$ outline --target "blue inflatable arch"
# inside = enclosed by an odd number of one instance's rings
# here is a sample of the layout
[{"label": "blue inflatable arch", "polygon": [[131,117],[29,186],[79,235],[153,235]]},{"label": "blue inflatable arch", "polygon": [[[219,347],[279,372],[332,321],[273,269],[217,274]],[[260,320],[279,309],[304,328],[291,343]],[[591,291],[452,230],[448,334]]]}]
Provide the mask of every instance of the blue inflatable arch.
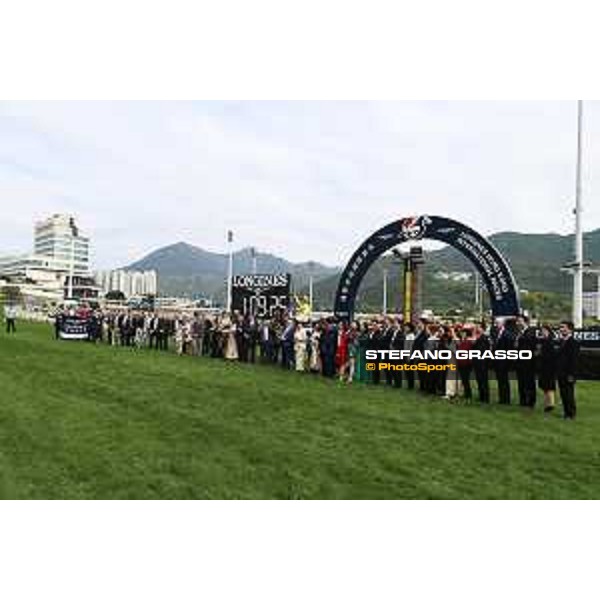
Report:
[{"label": "blue inflatable arch", "polygon": [[334,306],[335,313],[338,318],[349,320],[353,316],[356,296],[362,279],[372,264],[385,252],[403,242],[424,239],[431,239],[443,242],[453,247],[463,254],[479,272],[490,296],[492,314],[496,317],[512,317],[521,314],[517,288],[512,272],[507,262],[495,247],[477,232],[461,223],[445,217],[424,215],[400,219],[385,226],[374,233],[357,249],[343,271],[338,286]]}]

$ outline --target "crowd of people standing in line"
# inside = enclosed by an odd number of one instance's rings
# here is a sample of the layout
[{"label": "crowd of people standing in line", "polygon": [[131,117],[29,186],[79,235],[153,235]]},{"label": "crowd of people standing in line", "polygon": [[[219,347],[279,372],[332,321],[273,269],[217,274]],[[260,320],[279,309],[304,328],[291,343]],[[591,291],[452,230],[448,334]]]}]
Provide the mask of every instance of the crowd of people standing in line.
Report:
[{"label": "crowd of people standing in line", "polygon": [[[441,396],[452,401],[460,397],[470,402],[475,396],[481,404],[490,404],[490,379],[496,379],[498,404],[510,405],[512,400],[511,380],[516,379],[519,406],[531,409],[536,407],[539,387],[543,395],[545,412],[552,412],[556,406],[555,394],[558,386],[565,418],[574,419],[576,415],[575,386],[579,347],[573,336],[574,325],[564,320],[556,331],[547,324],[538,328],[531,326],[526,317],[516,319],[508,319],[489,325],[484,322],[476,324],[446,324],[421,320],[416,325],[385,319],[382,324],[374,322],[366,348],[416,351],[435,350],[450,350],[454,357],[457,350],[486,352],[500,350],[530,351],[533,358],[529,360],[492,360],[485,358],[455,358],[449,360],[428,361],[429,364],[454,362],[454,370],[418,371],[418,389],[426,394]],[[408,389],[417,387],[415,372],[385,370],[385,384],[401,387],[405,378]],[[371,371],[373,383],[380,383],[381,371]]]},{"label": "crowd of people standing in line", "polygon": [[[355,372],[344,366],[348,361],[346,354],[353,352],[343,344],[338,347],[338,330],[331,319],[324,319],[308,327],[306,323],[279,314],[269,319],[260,319],[235,313],[181,315],[143,311],[91,311],[85,310],[73,311],[71,315],[87,319],[89,340],[93,342],[104,342],[111,345],[162,350],[174,350],[177,354],[203,356],[248,362],[261,361],[280,365],[286,369],[320,372],[327,376],[341,374],[344,381],[353,381]],[[70,313],[64,312],[55,315],[55,334],[59,339],[62,320]]]},{"label": "crowd of people standing in line", "polygon": [[[574,419],[576,415],[575,386],[578,346],[573,336],[573,323],[563,321],[557,331],[547,325],[532,327],[527,318],[509,319],[489,325],[484,322],[475,324],[449,324],[421,319],[414,323],[390,316],[382,316],[364,321],[338,322],[332,317],[310,322],[292,318],[282,312],[266,320],[235,313],[181,315],[125,310],[105,312],[87,311],[89,340],[115,345],[160,350],[174,349],[180,355],[203,356],[241,362],[278,364],[285,369],[316,373],[348,383],[358,380],[400,388],[416,389],[427,395],[440,396],[452,401],[462,398],[470,402],[475,396],[482,405],[490,403],[490,379],[496,379],[498,404],[511,405],[511,379],[516,378],[519,405],[532,409],[536,406],[539,388],[543,395],[545,412],[554,411],[557,386],[566,419]],[[531,350],[536,360],[504,361],[454,359],[455,369],[430,372],[389,370],[382,372],[365,370],[364,350],[392,350]],[[62,313],[56,316],[56,335],[59,336]]]}]

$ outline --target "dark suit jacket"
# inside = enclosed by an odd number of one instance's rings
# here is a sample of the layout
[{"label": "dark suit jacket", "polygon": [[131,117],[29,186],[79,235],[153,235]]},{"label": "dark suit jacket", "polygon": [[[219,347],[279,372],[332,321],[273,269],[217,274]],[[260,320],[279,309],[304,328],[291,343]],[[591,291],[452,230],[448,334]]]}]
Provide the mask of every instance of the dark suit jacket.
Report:
[{"label": "dark suit jacket", "polygon": [[428,339],[428,335],[426,330],[422,330],[415,338],[413,345],[413,351],[418,351],[423,352],[425,348]]},{"label": "dark suit jacket", "polygon": [[387,327],[382,331],[381,336],[382,349],[390,349],[391,341],[394,332],[392,328],[391,327]]},{"label": "dark suit jacket", "polygon": [[404,348],[405,337],[403,331],[400,329],[395,329],[392,333],[390,341],[390,349],[395,350],[403,350]]},{"label": "dark suit jacket", "polygon": [[369,333],[366,344],[366,348],[370,350],[379,350],[386,349],[385,345],[385,341],[384,337],[380,331],[376,331],[378,332],[373,332]]},{"label": "dark suit jacket", "polygon": [[[516,339],[516,349],[520,351],[531,351],[533,357],[535,357],[538,342],[535,329],[531,327],[527,327]],[[516,365],[519,372],[526,373],[531,373],[535,371],[536,362],[534,358],[530,360],[517,360]]]},{"label": "dark suit jacket", "polygon": [[[491,344],[489,339],[487,335],[483,334],[473,341],[472,350],[476,350],[482,352],[484,352],[491,349]],[[487,359],[474,359],[473,364],[474,368],[479,369],[484,369],[487,367],[488,361]]]},{"label": "dark suit jacket", "polygon": [[577,361],[579,353],[579,345],[572,336],[565,339],[561,340],[556,356],[557,374],[557,379],[562,379],[575,378],[577,367]]},{"label": "dark suit jacket", "polygon": [[506,329],[505,328],[496,340],[495,348],[499,350],[515,350],[515,337],[511,332]]}]

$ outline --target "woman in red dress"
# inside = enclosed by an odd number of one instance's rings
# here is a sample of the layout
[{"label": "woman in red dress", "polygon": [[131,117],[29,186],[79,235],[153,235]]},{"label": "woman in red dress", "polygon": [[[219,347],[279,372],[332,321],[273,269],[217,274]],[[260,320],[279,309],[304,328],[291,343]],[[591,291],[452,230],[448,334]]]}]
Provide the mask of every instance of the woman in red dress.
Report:
[{"label": "woman in red dress", "polygon": [[348,347],[349,341],[347,324],[343,321],[339,327],[338,332],[336,358],[336,365],[340,381],[346,381],[346,373],[348,366],[349,357],[348,356]]}]

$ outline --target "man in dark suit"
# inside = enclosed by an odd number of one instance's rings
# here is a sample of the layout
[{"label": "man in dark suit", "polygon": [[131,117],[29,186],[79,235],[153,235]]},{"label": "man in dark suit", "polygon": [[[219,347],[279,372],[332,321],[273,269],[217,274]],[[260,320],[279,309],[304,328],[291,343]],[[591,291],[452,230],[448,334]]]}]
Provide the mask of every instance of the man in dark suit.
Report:
[{"label": "man in dark suit", "polygon": [[519,319],[518,328],[519,329],[516,344],[517,351],[531,351],[532,355],[532,360],[518,359],[516,367],[517,373],[518,389],[520,406],[525,407],[534,408],[536,403],[536,393],[535,362],[534,358],[537,344],[536,329],[530,326],[528,317],[523,317]]},{"label": "man in dark suit", "polygon": [[576,415],[575,386],[576,380],[577,361],[579,352],[579,346],[573,336],[574,326],[572,322],[568,321],[562,321],[559,330],[560,337],[560,341],[556,359],[557,365],[557,378],[565,419],[575,419]]},{"label": "man in dark suit", "polygon": [[251,315],[247,315],[244,319],[242,328],[244,341],[244,361],[254,363],[256,358],[257,330],[257,326],[255,318]]},{"label": "man in dark suit", "polygon": [[159,319],[157,315],[153,314],[150,319],[149,324],[149,346],[152,350],[152,348],[158,349],[159,343],[158,345],[159,325]]},{"label": "man in dark suit", "polygon": [[120,335],[120,341],[122,346],[131,346],[131,317],[129,312],[123,312],[119,317],[118,323]]},{"label": "man in dark suit", "polygon": [[[405,339],[403,325],[401,319],[396,319],[395,325],[394,325],[390,339],[390,349],[393,350],[400,351],[404,350]],[[401,388],[403,379],[401,370],[395,370],[391,372],[392,376],[392,380],[394,387]],[[402,364],[406,361],[403,360],[390,361],[397,365]]]},{"label": "man in dark suit", "polygon": [[325,377],[335,377],[335,360],[337,348],[337,328],[332,318],[326,320],[326,326],[322,332],[320,340],[320,349],[322,360],[322,372]]},{"label": "man in dark suit", "polygon": [[95,343],[99,340],[100,336],[101,326],[97,315],[94,311],[89,317],[87,322],[88,336],[88,341]]},{"label": "man in dark suit", "polygon": [[[391,349],[391,343],[394,333],[394,327],[391,319],[386,317],[384,320],[380,336],[381,336],[380,343],[380,349],[388,350]],[[394,378],[393,371],[387,370],[385,372],[385,379],[386,385],[392,385]]]},{"label": "man in dark suit", "polygon": [[54,325],[55,334],[55,338],[56,340],[60,339],[60,333],[62,326],[64,316],[63,311],[58,311],[55,316]]},{"label": "man in dark suit", "polygon": [[[425,319],[421,319],[417,326],[417,332],[412,347],[412,352],[417,352],[424,353],[428,339],[428,324]],[[428,388],[428,377],[426,371],[419,371],[419,388],[421,392],[427,392]],[[416,359],[415,363],[423,362]]]},{"label": "man in dark suit", "polygon": [[[478,399],[480,403],[490,404],[489,388],[488,363],[487,359],[473,359],[473,367],[478,389]],[[490,341],[483,327],[477,327],[473,344],[472,349],[482,353],[489,350],[491,346]]]},{"label": "man in dark suit", "polygon": [[[291,319],[287,323],[281,335],[282,361],[282,367],[289,370],[293,368],[294,364],[294,336],[296,321]],[[334,365],[331,374],[328,369],[325,375],[333,377],[335,373],[335,368]]]},{"label": "man in dark suit", "polygon": [[[404,350],[412,353],[415,337],[415,333],[416,329],[413,323],[408,322],[403,324],[403,330]],[[415,386],[415,372],[409,369],[409,370],[405,372],[405,378],[408,389],[413,390]],[[408,359],[401,361],[405,364],[411,365],[411,360]]]},{"label": "man in dark suit", "polygon": [[[370,326],[370,330],[368,335],[366,347],[367,350],[379,350],[383,349],[383,339],[380,325],[377,321],[373,321]],[[381,372],[379,370],[379,360],[375,362],[376,367],[374,371],[370,371],[372,384],[379,385]]]},{"label": "man in dark suit", "polygon": [[210,356],[212,348],[213,323],[211,319],[207,317],[204,321],[203,331],[202,352],[203,356]]},{"label": "man in dark suit", "polygon": [[159,319],[157,334],[157,349],[165,351],[168,350],[168,341],[170,330],[170,325],[172,321],[166,317],[161,316]]},{"label": "man in dark suit", "polygon": [[[510,367],[510,361],[506,360],[495,360],[494,363],[498,386],[498,395],[500,404],[507,405],[511,404],[511,390],[509,377]],[[495,350],[501,350],[506,351],[515,349],[515,337],[514,333],[515,327],[515,323],[513,319],[507,319],[505,323],[499,328],[497,338],[494,345]]]}]

